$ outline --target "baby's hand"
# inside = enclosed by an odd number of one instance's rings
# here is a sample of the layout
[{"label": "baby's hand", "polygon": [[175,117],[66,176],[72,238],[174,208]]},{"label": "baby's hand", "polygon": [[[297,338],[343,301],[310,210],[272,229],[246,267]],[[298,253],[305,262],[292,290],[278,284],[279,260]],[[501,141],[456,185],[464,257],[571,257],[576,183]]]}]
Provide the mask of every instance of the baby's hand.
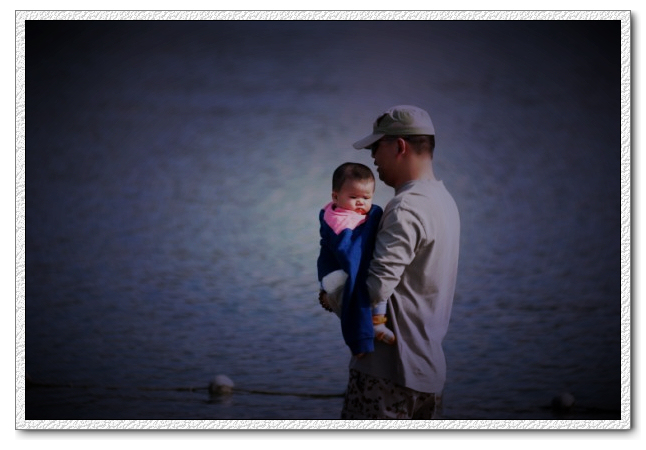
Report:
[{"label": "baby's hand", "polygon": [[319,302],[323,308],[324,309],[330,312],[334,312],[333,311],[329,304],[327,299],[327,295],[326,291],[320,289],[319,294]]}]

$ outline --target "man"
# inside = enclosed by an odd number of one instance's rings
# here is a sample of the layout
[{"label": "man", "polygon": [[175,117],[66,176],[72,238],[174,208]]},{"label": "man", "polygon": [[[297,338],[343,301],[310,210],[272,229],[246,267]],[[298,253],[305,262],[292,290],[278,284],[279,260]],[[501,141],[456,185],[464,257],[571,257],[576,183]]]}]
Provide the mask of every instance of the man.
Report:
[{"label": "man", "polygon": [[459,248],[460,219],[455,202],[442,183],[435,178],[432,165],[436,131],[427,112],[414,106],[400,105],[391,108],[377,118],[373,126],[373,133],[352,145],[357,149],[370,149],[381,181],[395,189],[395,196],[386,206],[379,226],[374,253],[367,279],[368,290],[373,303],[386,298],[388,303],[388,325],[397,337],[394,346],[375,341],[375,352],[351,358],[350,376],[342,413],[342,419],[435,419],[447,374],[442,342],[448,328],[455,289]]}]

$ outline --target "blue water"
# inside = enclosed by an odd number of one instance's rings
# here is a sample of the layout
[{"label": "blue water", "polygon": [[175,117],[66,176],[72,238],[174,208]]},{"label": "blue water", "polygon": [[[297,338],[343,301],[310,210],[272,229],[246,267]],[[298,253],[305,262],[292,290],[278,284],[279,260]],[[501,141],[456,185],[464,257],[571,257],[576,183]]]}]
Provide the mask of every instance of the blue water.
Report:
[{"label": "blue water", "polygon": [[[444,414],[447,419],[619,419],[621,410],[620,35],[619,22],[66,22],[26,22],[25,369],[37,386],[25,390],[26,420],[154,419],[338,419],[350,359],[336,318],[318,307],[315,263],[318,252],[318,209],[329,200],[331,171],[349,159],[373,165],[368,153],[351,150],[351,143],[366,134],[377,114],[393,104],[413,103],[429,110],[438,132],[434,171],[456,198],[463,222],[458,285],[450,328],[445,343],[448,367]],[[216,374],[227,374],[239,389],[230,397],[210,397],[206,388]],[[563,416],[548,409],[552,397],[566,390],[576,396],[577,408]],[[385,206],[393,190],[379,183],[375,202]]]}]

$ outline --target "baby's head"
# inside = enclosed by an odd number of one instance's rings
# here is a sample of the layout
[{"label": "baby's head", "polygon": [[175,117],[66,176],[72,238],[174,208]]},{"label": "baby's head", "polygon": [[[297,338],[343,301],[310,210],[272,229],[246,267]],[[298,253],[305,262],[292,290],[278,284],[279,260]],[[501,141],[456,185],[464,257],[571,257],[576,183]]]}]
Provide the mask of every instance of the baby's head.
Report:
[{"label": "baby's head", "polygon": [[332,199],[335,206],[362,214],[367,214],[371,208],[375,187],[375,179],[373,173],[367,166],[357,163],[344,163],[335,170],[333,175],[332,190]]}]

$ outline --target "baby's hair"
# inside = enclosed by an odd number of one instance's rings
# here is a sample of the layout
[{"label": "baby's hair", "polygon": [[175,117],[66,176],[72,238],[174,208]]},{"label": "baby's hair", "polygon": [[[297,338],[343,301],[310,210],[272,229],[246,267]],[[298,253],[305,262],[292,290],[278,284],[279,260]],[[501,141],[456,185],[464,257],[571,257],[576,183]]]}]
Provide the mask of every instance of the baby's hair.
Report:
[{"label": "baby's hair", "polygon": [[334,192],[339,192],[344,184],[347,180],[355,180],[362,181],[366,180],[375,181],[374,175],[371,170],[371,169],[364,165],[359,163],[348,162],[341,165],[334,171],[332,181],[332,188]]}]

